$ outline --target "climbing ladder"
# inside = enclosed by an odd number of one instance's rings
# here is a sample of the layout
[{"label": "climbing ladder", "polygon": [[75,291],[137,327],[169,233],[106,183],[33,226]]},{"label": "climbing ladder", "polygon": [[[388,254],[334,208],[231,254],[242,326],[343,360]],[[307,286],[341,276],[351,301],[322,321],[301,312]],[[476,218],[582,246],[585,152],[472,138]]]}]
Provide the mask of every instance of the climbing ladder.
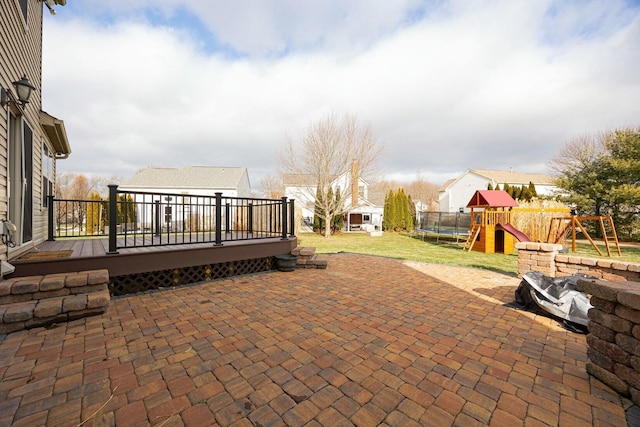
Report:
[{"label": "climbing ladder", "polygon": [[464,252],[465,251],[470,252],[480,232],[481,226],[480,224],[474,224],[471,230],[470,231],[468,240],[465,243],[463,247]]},{"label": "climbing ladder", "polygon": [[610,216],[602,217],[602,215],[599,219],[600,224],[604,241],[608,256],[611,257],[610,241],[614,245],[617,251],[617,255],[621,257],[621,252],[620,247],[612,217]]}]

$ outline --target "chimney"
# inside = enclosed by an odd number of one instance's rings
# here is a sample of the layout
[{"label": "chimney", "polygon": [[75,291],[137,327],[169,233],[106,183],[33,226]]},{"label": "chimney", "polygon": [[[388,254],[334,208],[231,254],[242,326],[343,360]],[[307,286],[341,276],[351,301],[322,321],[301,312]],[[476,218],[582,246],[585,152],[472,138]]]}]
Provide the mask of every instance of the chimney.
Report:
[{"label": "chimney", "polygon": [[359,204],[359,183],[358,166],[358,162],[354,159],[352,163],[351,171],[351,175],[352,195],[351,194],[352,199],[351,203],[352,207],[357,207]]}]

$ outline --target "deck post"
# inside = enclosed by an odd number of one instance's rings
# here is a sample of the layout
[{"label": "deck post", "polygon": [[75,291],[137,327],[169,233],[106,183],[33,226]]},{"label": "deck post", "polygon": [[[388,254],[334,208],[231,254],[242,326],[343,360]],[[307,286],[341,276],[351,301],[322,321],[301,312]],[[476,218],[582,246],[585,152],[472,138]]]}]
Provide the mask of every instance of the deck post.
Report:
[{"label": "deck post", "polygon": [[155,214],[154,212],[155,226],[155,236],[160,236],[161,231],[161,227],[160,223],[161,219],[160,204],[160,200],[159,200],[154,201]]},{"label": "deck post", "polygon": [[289,210],[290,215],[289,228],[290,228],[289,233],[290,237],[294,237],[295,235],[295,212],[294,199],[290,199],[290,203]]},{"label": "deck post", "polygon": [[108,186],[109,188],[109,250],[106,254],[118,254],[117,247],[117,192],[118,186],[113,184]]},{"label": "deck post", "polygon": [[55,228],[54,219],[54,195],[47,195],[48,215],[48,241],[55,241],[54,232]]},{"label": "deck post", "polygon": [[281,223],[282,231],[282,239],[280,240],[287,240],[288,227],[287,226],[288,219],[287,208],[287,197],[283,196],[281,200],[282,200],[282,225]]},{"label": "deck post", "polygon": [[249,202],[248,205],[248,233],[251,234],[253,233],[253,203]]},{"label": "deck post", "polygon": [[222,230],[221,226],[222,218],[222,192],[216,192],[215,195],[216,202],[215,209],[215,241],[214,246],[222,246]]}]

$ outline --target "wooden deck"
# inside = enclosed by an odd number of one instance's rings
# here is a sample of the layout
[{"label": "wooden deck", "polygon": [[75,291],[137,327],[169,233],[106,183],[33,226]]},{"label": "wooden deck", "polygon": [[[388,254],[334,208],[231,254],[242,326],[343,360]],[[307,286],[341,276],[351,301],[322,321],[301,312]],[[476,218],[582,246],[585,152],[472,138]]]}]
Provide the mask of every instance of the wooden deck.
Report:
[{"label": "wooden deck", "polygon": [[[220,246],[216,246],[212,242],[119,249],[117,254],[108,254],[108,238],[88,239],[60,239],[56,241],[47,241],[37,245],[37,249],[31,250],[28,254],[37,252],[37,256],[22,256],[8,261],[16,267],[11,277],[18,277],[82,271],[100,269],[107,269],[112,277],[162,270],[269,257],[290,253],[297,245],[297,238],[293,237],[286,240],[279,238],[229,241]],[[69,255],[61,258],[56,256],[63,251],[72,251]]]}]

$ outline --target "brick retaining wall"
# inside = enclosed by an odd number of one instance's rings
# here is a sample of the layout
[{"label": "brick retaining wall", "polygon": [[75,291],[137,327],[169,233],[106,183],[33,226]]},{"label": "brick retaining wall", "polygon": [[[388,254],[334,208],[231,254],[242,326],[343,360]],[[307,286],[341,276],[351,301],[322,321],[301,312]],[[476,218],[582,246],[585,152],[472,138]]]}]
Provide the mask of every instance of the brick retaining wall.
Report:
[{"label": "brick retaining wall", "polygon": [[640,263],[618,262],[615,258],[609,259],[599,259],[570,255],[560,252],[564,246],[556,244],[523,242],[515,244],[518,251],[518,273],[519,277],[530,271],[538,271],[550,277],[558,277],[572,275],[578,273],[588,274],[598,278],[616,281],[631,281],[640,282]]},{"label": "brick retaining wall", "polygon": [[640,405],[640,282],[616,282],[601,280],[578,280],[577,289],[591,295],[591,303],[593,308],[589,310],[589,334],[587,338],[587,353],[588,359],[586,367],[589,373],[622,395],[629,396],[635,404]]},{"label": "brick retaining wall", "polygon": [[563,245],[522,242],[515,245],[518,250],[518,274],[520,278],[529,271],[538,271],[549,277],[561,277],[579,273],[588,274],[598,278],[593,280],[579,280],[577,289],[591,296],[590,300],[593,307],[588,312],[589,319],[587,340],[587,371],[617,392],[631,398],[635,404],[640,405],[640,264],[616,261],[615,259],[597,259],[560,253]]},{"label": "brick retaining wall", "polygon": [[110,300],[110,296],[108,288],[109,275],[107,270],[88,271],[41,276],[19,277],[0,281],[0,333],[5,333],[57,323],[103,313],[107,310]]}]

